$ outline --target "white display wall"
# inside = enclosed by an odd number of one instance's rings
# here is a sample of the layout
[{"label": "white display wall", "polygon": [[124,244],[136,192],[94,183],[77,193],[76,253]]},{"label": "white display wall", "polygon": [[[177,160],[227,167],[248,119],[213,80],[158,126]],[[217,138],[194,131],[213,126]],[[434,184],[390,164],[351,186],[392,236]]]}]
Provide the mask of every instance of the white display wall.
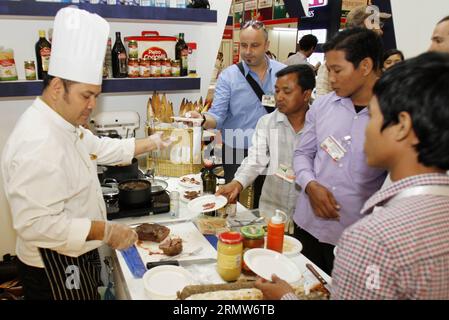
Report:
[{"label": "white display wall", "polygon": [[[198,53],[197,70],[201,80],[201,89],[190,91],[173,91],[167,92],[168,99],[173,102],[176,113],[183,97],[193,100],[206,96],[213,68],[232,0],[209,0],[212,9],[217,11],[217,23],[208,23],[184,22],[180,23],[160,21],[155,22],[137,21],[131,20],[109,21],[111,26],[110,35],[114,43],[116,31],[120,31],[123,38],[130,35],[139,35],[142,30],[154,30],[159,31],[161,35],[178,35],[181,31],[185,33],[186,42],[196,42],[198,46]],[[38,29],[47,30],[52,27],[53,20],[45,18],[36,18],[10,17],[0,16],[0,46],[14,49],[19,78],[24,78],[23,61],[28,60],[35,60],[34,45],[38,39]],[[146,107],[148,99],[152,92],[150,87],[147,92],[103,94],[98,101],[98,106],[95,112],[121,110],[130,110],[138,112],[141,118],[141,127],[137,133],[138,138],[144,136],[144,123],[146,119]],[[33,97],[25,97],[21,98],[0,98],[0,152],[1,152],[8,136],[20,116],[33,101]],[[15,241],[15,234],[12,227],[10,212],[3,190],[3,179],[0,171],[0,258],[7,253],[14,253]]]}]

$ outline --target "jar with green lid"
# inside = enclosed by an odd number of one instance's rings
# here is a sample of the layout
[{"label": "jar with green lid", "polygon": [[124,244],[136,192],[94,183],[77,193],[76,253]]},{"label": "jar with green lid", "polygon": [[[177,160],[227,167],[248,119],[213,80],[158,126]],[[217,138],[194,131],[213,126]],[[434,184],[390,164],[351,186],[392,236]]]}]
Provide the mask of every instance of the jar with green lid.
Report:
[{"label": "jar with green lid", "polygon": [[24,64],[25,72],[25,76],[26,80],[36,80],[36,71],[35,62],[33,61],[25,61]]},{"label": "jar with green lid", "polygon": [[128,58],[133,59],[137,59],[139,58],[138,49],[138,45],[137,41],[133,40],[130,40],[128,43]]},{"label": "jar with green lid", "polygon": [[241,274],[243,245],[242,243],[243,239],[242,235],[238,232],[224,232],[219,234],[218,238],[217,253],[217,271],[223,280],[228,281],[236,281]]},{"label": "jar with green lid", "polygon": [[[243,253],[249,249],[258,248],[264,248],[265,241],[264,236],[265,236],[265,232],[262,226],[249,225],[251,226],[246,226],[242,227],[240,231],[243,236]],[[242,264],[242,269],[243,273],[250,275],[254,275],[254,273],[248,268],[244,262]]]}]

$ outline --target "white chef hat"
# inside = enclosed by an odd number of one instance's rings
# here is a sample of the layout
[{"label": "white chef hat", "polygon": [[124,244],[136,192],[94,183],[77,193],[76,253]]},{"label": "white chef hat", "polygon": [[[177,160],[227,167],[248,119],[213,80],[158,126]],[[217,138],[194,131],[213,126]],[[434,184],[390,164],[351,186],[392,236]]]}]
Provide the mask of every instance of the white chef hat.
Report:
[{"label": "white chef hat", "polygon": [[109,26],[108,22],[98,15],[72,7],[66,7],[58,11],[55,18],[53,30],[52,49],[48,73],[53,76],[65,79],[88,84],[101,85],[102,81],[103,65],[109,33]]}]

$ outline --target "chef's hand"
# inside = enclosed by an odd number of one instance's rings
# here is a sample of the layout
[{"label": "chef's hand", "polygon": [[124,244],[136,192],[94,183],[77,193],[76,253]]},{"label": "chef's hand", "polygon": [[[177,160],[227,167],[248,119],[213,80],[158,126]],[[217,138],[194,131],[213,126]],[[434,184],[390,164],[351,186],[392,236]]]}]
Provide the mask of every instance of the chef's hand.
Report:
[{"label": "chef's hand", "polygon": [[272,283],[262,278],[258,278],[255,283],[255,287],[262,291],[263,295],[264,295],[264,299],[269,300],[280,300],[285,294],[290,293],[294,293],[293,288],[285,281],[281,279],[274,274],[272,276]]},{"label": "chef's hand", "polygon": [[131,228],[126,225],[112,222],[105,222],[103,242],[109,246],[114,249],[121,250],[126,249],[135,243],[138,239],[137,233]]},{"label": "chef's hand", "polygon": [[224,195],[228,200],[228,202],[232,203],[238,197],[239,193],[243,190],[243,186],[237,181],[236,180],[232,180],[231,182],[220,187],[218,191],[216,192],[215,196]]},{"label": "chef's hand", "polygon": [[310,203],[315,214],[317,216],[324,219],[340,219],[339,211],[340,207],[336,201],[332,193],[326,188],[317,182],[312,180],[306,187],[305,192],[309,197]]},{"label": "chef's hand", "polygon": [[147,138],[149,142],[150,146],[149,147],[150,151],[164,149],[171,145],[174,141],[171,137],[164,139],[162,138],[163,132],[159,131],[151,135]]}]

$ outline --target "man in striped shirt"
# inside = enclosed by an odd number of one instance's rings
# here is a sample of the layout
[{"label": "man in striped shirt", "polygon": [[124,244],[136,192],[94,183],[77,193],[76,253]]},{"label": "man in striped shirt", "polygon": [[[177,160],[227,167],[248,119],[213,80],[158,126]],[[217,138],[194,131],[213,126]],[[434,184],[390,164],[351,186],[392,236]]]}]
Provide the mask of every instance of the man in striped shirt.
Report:
[{"label": "man in striped shirt", "polygon": [[[361,213],[370,215],[346,229],[339,241],[337,254],[334,265],[331,295],[332,299],[449,299],[449,178],[446,173],[449,168],[449,109],[449,55],[442,53],[428,53],[399,64],[387,71],[374,87],[374,96],[370,104],[370,121],[366,130],[365,151],[369,165],[389,169],[393,185],[374,194],[364,205]],[[266,297],[289,299],[294,298],[285,282],[275,278],[273,283],[258,281],[258,286],[263,290]]]}]

